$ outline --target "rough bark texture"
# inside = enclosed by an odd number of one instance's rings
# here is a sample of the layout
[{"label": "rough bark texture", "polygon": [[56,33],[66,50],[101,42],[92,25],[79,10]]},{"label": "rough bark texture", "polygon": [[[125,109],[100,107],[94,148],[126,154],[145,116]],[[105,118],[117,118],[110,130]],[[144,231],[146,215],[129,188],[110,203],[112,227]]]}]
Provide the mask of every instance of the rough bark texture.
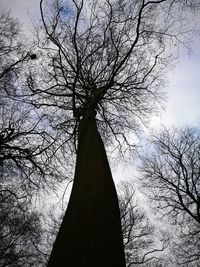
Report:
[{"label": "rough bark texture", "polygon": [[124,254],[120,220],[120,215],[117,196],[109,165],[104,146],[96,125],[95,116],[90,114],[84,117],[81,122],[79,132],[79,139],[77,160],[74,183],[68,207],[61,226],[49,260],[48,267],[125,267],[125,259]]}]

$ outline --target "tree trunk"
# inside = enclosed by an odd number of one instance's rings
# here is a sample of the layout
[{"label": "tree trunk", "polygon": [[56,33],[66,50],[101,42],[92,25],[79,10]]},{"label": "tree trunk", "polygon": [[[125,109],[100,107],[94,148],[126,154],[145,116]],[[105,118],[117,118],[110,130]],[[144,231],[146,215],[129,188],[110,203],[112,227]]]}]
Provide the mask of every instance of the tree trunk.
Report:
[{"label": "tree trunk", "polygon": [[100,135],[97,129],[95,114],[87,114],[82,120],[80,124],[79,131],[78,150],[75,174],[74,182],[67,210],[65,215],[57,237],[47,266],[50,267],[125,267],[125,261],[121,228],[119,207],[117,195],[111,173],[104,146]]}]

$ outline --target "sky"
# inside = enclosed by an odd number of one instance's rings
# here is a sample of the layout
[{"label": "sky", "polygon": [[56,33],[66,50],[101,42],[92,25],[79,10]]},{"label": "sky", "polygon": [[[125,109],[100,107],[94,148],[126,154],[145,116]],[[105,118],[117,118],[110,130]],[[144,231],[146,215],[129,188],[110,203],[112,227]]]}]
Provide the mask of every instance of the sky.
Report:
[{"label": "sky", "polygon": [[39,12],[39,0],[0,0],[0,12],[5,11],[10,11],[12,16],[15,18],[19,18],[20,22],[22,26],[26,25],[26,28],[31,29],[32,22],[38,21],[40,17]]},{"label": "sky", "polygon": [[[173,70],[169,72],[167,76],[168,80],[168,86],[166,89],[168,97],[168,102],[164,105],[166,106],[165,111],[158,114],[153,117],[150,124],[150,128],[159,128],[163,125],[168,126],[176,125],[181,126],[189,125],[191,126],[200,127],[200,107],[199,103],[200,97],[200,36],[196,37],[196,38],[192,48],[194,52],[189,57],[187,49],[182,48],[180,52],[180,57],[178,62],[176,66]],[[26,25],[26,30],[29,31],[32,27],[32,23],[38,22],[40,18],[39,11],[39,0],[0,0],[0,11],[6,10],[10,10],[11,14],[15,17],[20,19],[22,26]],[[199,24],[200,27],[200,21]]]},{"label": "sky", "polygon": [[[150,124],[149,131],[147,128],[147,134],[153,130],[159,130],[163,126],[171,127],[172,126],[188,126],[200,127],[200,36],[197,36],[192,46],[192,53],[190,56],[187,50],[183,48],[180,51],[180,56],[178,62],[173,70],[169,71],[167,76],[168,80],[168,85],[166,89],[168,100],[165,105],[166,105],[165,111],[162,112],[152,117]],[[12,16],[19,19],[21,24],[28,33],[32,28],[32,24],[36,23],[40,20],[39,9],[39,0],[0,0],[0,12],[10,10]],[[138,176],[135,173],[134,164],[127,164],[115,166],[111,166],[114,170],[113,174],[116,185],[123,179],[128,180]],[[139,199],[143,202],[143,197],[139,194]],[[51,201],[54,202],[54,196]],[[199,30],[200,28],[200,22],[199,24]],[[45,204],[45,210],[46,208],[46,202]]]},{"label": "sky", "polygon": [[[176,67],[168,73],[167,77],[168,81],[168,85],[166,89],[168,97],[168,101],[166,103],[166,107],[164,111],[152,117],[149,127],[146,132],[147,136],[153,130],[158,130],[164,126],[170,127],[173,126],[188,126],[200,127],[200,36],[197,36],[193,44],[192,49],[193,50],[191,55],[189,55],[187,50],[183,48],[180,51],[180,56]],[[39,0],[0,0],[0,12],[7,10],[10,10],[12,16],[19,19],[26,32],[32,31],[32,24],[36,23],[40,20],[39,9]],[[149,209],[148,203],[144,197],[137,189],[137,173],[135,169],[135,162],[128,162],[126,163],[116,164],[115,166],[111,165],[111,167],[115,184],[119,185],[122,180],[133,181],[136,188],[137,198],[147,213]],[[55,197],[53,194],[51,199],[48,195],[48,199],[49,203],[55,203]],[[71,186],[69,186],[69,189],[65,195],[65,199],[69,197]],[[45,211],[48,203],[44,201],[45,204],[41,204],[43,207],[43,211]],[[64,185],[59,195],[63,196],[65,189]],[[151,210],[148,216],[152,217]],[[56,202],[57,206],[60,202]],[[200,22],[199,24],[199,30],[200,28]],[[157,218],[156,223],[157,225]]]},{"label": "sky", "polygon": [[166,104],[166,110],[160,114],[152,119],[151,127],[160,127],[161,125],[170,126],[184,126],[188,125],[191,126],[200,127],[200,68],[200,36],[196,37],[192,46],[192,53],[190,56],[185,48],[181,48],[180,57],[176,66],[173,70],[168,73],[168,85],[166,89],[168,96],[168,100]]},{"label": "sky", "polygon": [[[156,130],[160,129],[163,125],[168,127],[175,126],[186,126],[186,125],[198,127],[200,128],[200,36],[197,36],[193,44],[192,49],[193,50],[191,55],[189,55],[187,50],[183,48],[180,51],[180,56],[177,64],[175,68],[169,72],[167,76],[168,80],[168,85],[166,89],[168,97],[168,101],[166,103],[166,110],[152,117],[151,121],[149,131],[156,129]],[[40,19],[39,10],[39,0],[0,0],[0,12],[10,10],[12,16],[19,19],[21,24],[27,32],[31,31],[33,23],[37,23]],[[129,166],[125,165],[121,165],[114,167],[114,177],[115,183],[119,183],[122,179],[127,180],[134,176],[134,169],[129,163]],[[199,24],[199,30],[200,28],[200,22]]]},{"label": "sky", "polygon": [[[168,81],[168,85],[166,89],[168,97],[168,100],[165,105],[166,107],[164,111],[152,117],[149,130],[146,132],[156,129],[160,129],[163,125],[168,127],[173,126],[187,126],[185,125],[200,127],[200,36],[197,36],[192,47],[193,51],[191,55],[189,55],[187,50],[183,48],[180,51],[180,56],[176,67],[167,74]],[[0,11],[6,10],[10,10],[12,16],[20,19],[20,22],[26,31],[31,31],[32,24],[40,20],[39,7],[39,0],[0,0]],[[117,177],[121,177],[122,173],[130,173],[126,168],[117,173]]]}]

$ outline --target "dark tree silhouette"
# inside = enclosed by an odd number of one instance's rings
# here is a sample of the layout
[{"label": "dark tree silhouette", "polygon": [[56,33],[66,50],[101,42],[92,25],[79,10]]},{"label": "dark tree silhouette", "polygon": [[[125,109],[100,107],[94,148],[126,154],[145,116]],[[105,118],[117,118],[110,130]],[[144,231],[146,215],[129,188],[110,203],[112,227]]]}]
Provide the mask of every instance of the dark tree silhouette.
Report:
[{"label": "dark tree silhouette", "polygon": [[157,206],[161,212],[175,228],[174,234],[176,238],[174,244],[174,250],[177,257],[178,264],[185,266],[195,266],[199,265],[200,259],[200,255],[199,251],[200,245],[199,239],[200,227],[200,134],[198,129],[193,128],[177,129],[176,128],[172,130],[165,130],[162,132],[152,140],[152,147],[147,155],[142,157],[142,165],[140,170],[142,174],[142,180],[151,199],[156,202]]},{"label": "dark tree silhouette", "polygon": [[12,190],[12,184],[17,184],[20,192],[23,192],[30,196],[37,190],[45,187],[47,190],[47,184],[52,187],[55,187],[55,181],[62,181],[62,171],[59,167],[61,160],[57,157],[60,152],[59,148],[63,143],[58,137],[57,133],[51,130],[51,132],[47,130],[46,118],[38,113],[31,107],[26,104],[20,96],[24,89],[23,78],[24,73],[31,64],[31,60],[36,59],[36,55],[27,52],[27,48],[22,42],[22,38],[19,25],[17,21],[10,17],[10,13],[3,13],[0,17],[0,59],[1,63],[0,68],[0,154],[0,181],[3,187],[4,182],[7,188],[9,184]]},{"label": "dark tree silhouette", "polygon": [[[126,266],[152,266],[168,266],[168,258],[166,255],[166,249],[168,246],[168,239],[161,234],[160,233],[160,237],[157,237],[157,241],[155,243],[155,228],[150,221],[143,211],[141,206],[137,202],[137,198],[133,183],[131,182],[121,182],[118,188],[118,195],[120,211],[122,226],[122,230],[126,260]],[[45,253],[50,255],[52,245],[56,238],[56,236],[59,231],[60,225],[65,213],[65,206],[61,200],[62,206],[62,211],[59,215],[57,211],[58,209],[58,204],[52,206],[48,213],[44,218],[45,223],[45,227],[43,230],[43,246]]]},{"label": "dark tree silhouette", "polygon": [[164,235],[160,233],[160,238],[157,237],[157,245],[155,241],[156,236],[155,231],[155,226],[153,226],[149,219],[145,214],[145,213],[138,204],[134,187],[131,182],[122,182],[119,188],[119,201],[121,217],[122,229],[126,259],[126,267],[139,266],[165,266],[166,262],[168,263],[166,255],[162,252],[167,248],[169,244],[168,239]]},{"label": "dark tree silhouette", "polygon": [[10,189],[3,189],[1,185],[0,186],[0,249],[0,267],[9,266],[24,266],[28,267],[33,266],[39,266],[44,262],[43,255],[39,252],[37,247],[41,242],[42,232],[42,228],[40,222],[39,215],[35,212],[31,211],[31,204],[26,202],[26,197],[18,197],[15,191],[11,191]]},{"label": "dark tree silhouette", "polygon": [[48,5],[49,1],[40,0],[40,8],[44,31],[38,31],[38,38],[37,43],[40,49],[41,56],[37,64],[37,72],[30,68],[27,82],[30,96],[27,100],[41,111],[50,114],[50,123],[52,127],[63,130],[66,142],[78,144],[76,169],[73,189],[66,214],[64,218],[49,261],[48,266],[65,266],[67,261],[68,266],[93,266],[95,261],[95,266],[125,266],[118,204],[117,197],[103,143],[99,132],[110,145],[114,139],[120,148],[130,144],[129,133],[138,129],[140,124],[144,122],[157,107],[162,94],[160,90],[163,84],[162,75],[166,70],[167,63],[171,60],[169,48],[184,42],[187,34],[187,26],[182,19],[189,13],[182,8],[187,6],[188,1],[159,0],[155,1],[75,1],[68,3],[64,1],[53,1],[52,5]]},{"label": "dark tree silhouette", "polygon": [[[1,63],[0,68],[0,241],[0,266],[41,266],[44,261],[44,256],[37,246],[40,246],[42,230],[39,213],[33,211],[31,200],[35,192],[39,190],[44,184],[47,190],[47,184],[52,185],[56,174],[57,174],[56,181],[62,180],[62,177],[58,171],[53,172],[54,165],[51,162],[52,154],[58,146],[56,143],[56,135],[51,135],[43,129],[42,121],[44,124],[44,116],[42,117],[31,107],[27,106],[18,96],[23,88],[21,76],[33,57],[32,54],[28,53],[25,46],[22,42],[19,25],[17,21],[10,17],[10,13],[4,13],[0,15],[0,59]],[[51,183],[46,179],[51,175]],[[56,156],[53,160],[56,161]]]}]

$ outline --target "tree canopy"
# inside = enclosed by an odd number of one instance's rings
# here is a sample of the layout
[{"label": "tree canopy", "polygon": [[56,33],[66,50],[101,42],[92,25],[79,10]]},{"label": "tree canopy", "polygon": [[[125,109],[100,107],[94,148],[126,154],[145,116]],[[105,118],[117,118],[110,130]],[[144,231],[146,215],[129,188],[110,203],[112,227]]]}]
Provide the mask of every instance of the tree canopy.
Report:
[{"label": "tree canopy", "polygon": [[185,264],[185,266],[191,266],[198,265],[200,257],[199,252],[200,208],[200,161],[200,138],[199,129],[191,128],[180,129],[177,128],[169,130],[166,129],[158,135],[152,140],[152,146],[148,154],[143,156],[140,171],[142,175],[142,182],[147,190],[149,196],[156,204],[163,216],[167,217],[169,223],[175,227],[175,238],[174,251],[177,256],[178,264]]},{"label": "tree canopy", "polygon": [[[40,234],[35,233],[41,230],[38,215],[31,210],[31,203],[36,193],[50,188],[56,190],[57,185],[68,178],[77,151],[78,135],[80,140],[81,126],[88,118],[93,119],[92,123],[101,146],[117,148],[122,152],[135,147],[133,135],[148,121],[152,113],[157,112],[165,96],[163,89],[166,82],[165,75],[175,59],[177,49],[181,44],[189,48],[194,31],[191,21],[191,11],[196,10],[200,1],[160,0],[144,0],[140,1],[118,0],[88,1],[40,0],[41,27],[37,29],[34,42],[30,47],[23,42],[19,24],[5,12],[0,17],[0,94],[0,191],[2,212],[0,217],[1,225],[0,235],[4,238],[4,228],[16,242],[11,241],[8,256],[22,265],[21,256],[15,259],[17,253],[23,257],[26,249],[31,265],[38,250],[33,240],[40,242]],[[165,131],[153,141],[155,153],[143,158],[143,166],[141,172],[146,180],[150,195],[158,203],[164,214],[169,216],[171,224],[177,224],[177,236],[181,240],[173,242],[178,264],[188,265],[199,262],[199,171],[198,167],[199,147],[199,133],[195,130],[188,129],[172,133]],[[153,242],[151,238],[152,228],[146,223],[142,214],[128,200],[122,207],[122,217],[125,247],[130,266],[139,262],[148,266],[148,261],[154,259],[154,251],[150,249]],[[137,231],[137,224],[145,232],[139,231],[140,239],[134,240],[133,225]],[[133,253],[133,242],[135,247],[143,247],[142,253]],[[17,227],[12,223],[23,219],[24,224]],[[160,264],[156,258],[152,265]],[[18,244],[24,244],[24,251]],[[16,239],[12,231],[18,234]],[[34,225],[26,226],[31,221]],[[107,163],[106,153],[103,157]],[[148,237],[143,242],[143,236]],[[190,229],[186,223],[191,224]],[[95,170],[95,165],[90,168]],[[80,156],[84,159],[84,153]],[[134,210],[136,215],[132,216]]]},{"label": "tree canopy", "polygon": [[28,85],[32,103],[41,110],[46,108],[53,114],[55,119],[50,118],[52,126],[63,130],[65,134],[65,139],[72,141],[77,132],[78,120],[90,109],[95,109],[97,113],[97,120],[99,129],[107,145],[111,143],[112,139],[117,146],[134,144],[128,136],[128,132],[135,132],[140,128],[141,124],[145,123],[152,113],[159,109],[160,100],[164,98],[162,88],[165,83],[164,78],[168,67],[173,61],[173,53],[180,44],[189,45],[190,38],[192,33],[191,26],[187,19],[189,1],[175,1],[171,0],[153,1],[74,1],[70,2],[64,1],[54,1],[40,0],[40,7],[43,26],[37,32],[37,46],[38,59],[37,70],[30,69],[28,79]]}]

